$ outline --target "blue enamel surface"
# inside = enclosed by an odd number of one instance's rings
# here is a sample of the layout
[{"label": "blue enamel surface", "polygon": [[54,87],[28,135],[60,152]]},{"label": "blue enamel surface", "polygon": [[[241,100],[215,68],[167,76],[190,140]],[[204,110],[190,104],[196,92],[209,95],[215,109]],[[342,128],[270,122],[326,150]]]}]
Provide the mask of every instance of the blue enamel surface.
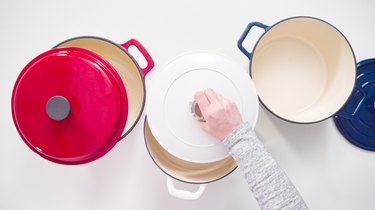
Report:
[{"label": "blue enamel surface", "polygon": [[[356,83],[357,89],[354,90],[348,101],[342,109],[335,115],[334,120],[336,126],[342,135],[352,144],[366,150],[375,151],[375,59],[368,59],[358,63],[357,68],[357,79]],[[352,117],[346,117],[347,113],[353,113],[357,109]],[[360,103],[362,99],[363,103]]]},{"label": "blue enamel surface", "polygon": [[243,33],[239,39],[237,43],[237,45],[241,52],[243,52],[250,60],[252,56],[252,52],[247,51],[243,45],[243,43],[245,39],[248,35],[252,27],[253,28],[255,26],[259,27],[265,30],[268,30],[266,29],[270,27],[262,23],[258,22],[250,22]]}]

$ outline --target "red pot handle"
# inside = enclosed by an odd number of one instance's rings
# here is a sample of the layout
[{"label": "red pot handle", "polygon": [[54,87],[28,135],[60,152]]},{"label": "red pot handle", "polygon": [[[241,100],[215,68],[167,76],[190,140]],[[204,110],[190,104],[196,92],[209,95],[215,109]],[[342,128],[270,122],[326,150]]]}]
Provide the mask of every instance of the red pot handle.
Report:
[{"label": "red pot handle", "polygon": [[150,70],[154,67],[154,62],[147,50],[146,50],[140,42],[135,39],[130,39],[130,40],[123,44],[120,45],[125,48],[128,52],[129,47],[131,46],[135,46],[141,53],[144,57],[147,62],[147,66],[144,68],[140,68],[142,72],[143,77],[145,77]]}]

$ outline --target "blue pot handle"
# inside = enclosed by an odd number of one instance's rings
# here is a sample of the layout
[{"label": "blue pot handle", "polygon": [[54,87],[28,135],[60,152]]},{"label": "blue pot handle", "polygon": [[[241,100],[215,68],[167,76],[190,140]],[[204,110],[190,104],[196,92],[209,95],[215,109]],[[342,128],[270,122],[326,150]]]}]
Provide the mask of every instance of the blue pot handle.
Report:
[{"label": "blue pot handle", "polygon": [[342,109],[342,111],[335,114],[338,116],[348,119],[353,119],[357,113],[358,111],[365,103],[364,104],[366,97],[367,99],[367,94],[363,91],[361,87],[357,87],[357,85],[355,89],[361,93],[362,97],[362,98],[358,103],[358,104],[355,109],[354,109],[352,113],[346,112],[346,111]]},{"label": "blue pot handle", "polygon": [[252,27],[256,26],[261,28],[265,30],[268,30],[266,29],[270,27],[262,23],[258,22],[250,22],[245,30],[241,36],[237,43],[238,48],[250,59],[252,58],[252,52],[248,52],[245,48],[244,49],[243,42],[248,35]]}]

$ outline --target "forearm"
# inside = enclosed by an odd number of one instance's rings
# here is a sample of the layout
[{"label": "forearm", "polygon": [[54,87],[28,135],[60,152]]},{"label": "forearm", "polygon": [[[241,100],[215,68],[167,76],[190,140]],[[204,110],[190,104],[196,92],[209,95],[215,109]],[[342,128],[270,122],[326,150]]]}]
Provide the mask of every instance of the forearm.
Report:
[{"label": "forearm", "polygon": [[301,210],[308,209],[305,203],[297,190],[283,171],[272,157],[265,149],[261,141],[257,137],[255,133],[247,123],[244,123],[223,141],[224,144],[237,163],[239,168],[243,173],[251,191],[252,191],[262,210],[285,209],[292,209]]}]

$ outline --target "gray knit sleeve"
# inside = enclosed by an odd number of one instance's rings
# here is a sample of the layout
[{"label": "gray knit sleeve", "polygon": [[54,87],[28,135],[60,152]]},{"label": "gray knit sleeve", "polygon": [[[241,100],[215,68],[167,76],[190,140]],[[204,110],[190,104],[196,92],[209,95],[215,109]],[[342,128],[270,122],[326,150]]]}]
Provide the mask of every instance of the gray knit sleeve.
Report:
[{"label": "gray knit sleeve", "polygon": [[259,205],[262,210],[288,209],[299,210],[304,210],[308,209],[300,194],[280,167],[272,157],[265,149],[262,142],[257,137],[255,133],[251,128],[250,123],[244,123],[228,136],[223,142],[226,147],[235,160],[239,168],[243,173],[251,191],[252,191]]}]

